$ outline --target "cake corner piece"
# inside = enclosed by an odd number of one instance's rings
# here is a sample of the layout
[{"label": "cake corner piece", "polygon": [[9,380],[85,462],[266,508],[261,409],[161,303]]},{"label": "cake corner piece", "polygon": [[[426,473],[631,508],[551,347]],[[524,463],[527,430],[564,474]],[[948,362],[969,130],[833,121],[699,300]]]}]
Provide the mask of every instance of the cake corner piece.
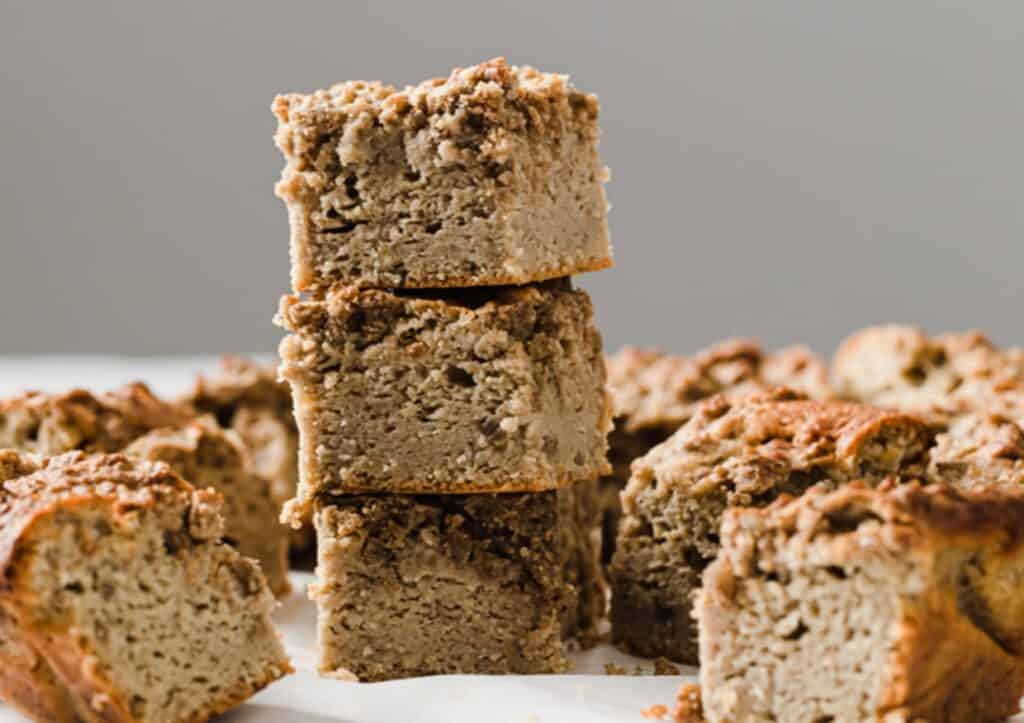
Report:
[{"label": "cake corner piece", "polygon": [[1024,687],[1024,606],[1016,593],[1024,568],[1024,499],[1019,490],[957,491],[945,485],[911,485],[873,489],[855,484],[833,491],[817,488],[800,498],[780,500],[766,509],[728,511],[722,526],[722,551],[706,572],[696,607],[699,622],[703,702],[709,721],[834,720],[929,720],[998,721],[1017,712]]},{"label": "cake corner piece", "polygon": [[5,535],[0,555],[5,580],[0,597],[0,698],[35,719],[63,722],[98,719],[148,723],[182,720],[204,721],[237,705],[293,670],[269,615],[275,603],[259,567],[219,541],[223,530],[220,494],[193,488],[164,464],[141,461],[122,455],[87,455],[77,452],[45,459],[13,458],[10,451],[0,453],[0,471],[6,479],[0,491]]}]

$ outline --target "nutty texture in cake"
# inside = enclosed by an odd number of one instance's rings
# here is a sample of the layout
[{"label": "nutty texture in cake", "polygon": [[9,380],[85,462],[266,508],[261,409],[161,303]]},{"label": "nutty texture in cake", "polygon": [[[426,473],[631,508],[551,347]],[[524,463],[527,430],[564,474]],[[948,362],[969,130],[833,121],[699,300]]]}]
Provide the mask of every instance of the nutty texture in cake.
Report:
[{"label": "nutty texture in cake", "polygon": [[213,488],[224,497],[225,539],[244,555],[258,561],[272,591],[280,597],[291,591],[288,579],[288,528],[279,523],[280,509],[271,496],[267,481],[254,473],[249,458],[240,438],[233,432],[222,429],[211,417],[202,417],[181,428],[154,431],[138,439],[124,450],[125,454],[152,461],[166,462],[181,476],[200,489]]},{"label": "nutty texture in cake", "polygon": [[184,405],[169,403],[159,399],[142,383],[134,383],[112,392],[96,395],[80,388],[60,395],[32,392],[0,401],[0,448],[11,448],[44,455],[53,455],[75,450],[87,452],[118,452],[137,438],[155,429],[181,425],[194,418],[194,412]]},{"label": "nutty texture in cake", "polygon": [[1019,592],[1024,570],[1024,497],[1004,490],[962,493],[942,484],[923,488],[914,483],[890,489],[872,489],[855,483],[832,492],[818,488],[796,500],[781,500],[765,510],[734,509],[727,512],[722,527],[721,552],[706,572],[696,606],[700,632],[701,674],[704,712],[710,723],[770,721],[917,721],[994,723],[1016,713],[1024,687],[1024,602]]},{"label": "nutty texture in cake", "polygon": [[930,336],[920,329],[906,326],[883,326],[863,329],[847,338],[837,351],[832,364],[832,379],[837,392],[845,398],[918,414],[939,430],[945,428],[958,416],[974,412],[1000,412],[1024,419],[1024,365],[1020,349],[999,349],[978,331]]},{"label": "nutty texture in cake", "polygon": [[298,500],[287,509],[289,519],[300,518],[317,494],[372,492],[407,493],[445,493],[542,490],[577,480],[595,479],[607,470],[605,437],[611,422],[604,387],[605,374],[600,336],[593,324],[591,303],[585,292],[572,290],[567,280],[531,286],[451,291],[437,296],[344,288],[334,290],[321,301],[285,297],[278,321],[293,333],[281,343],[282,375],[291,383],[301,438]]},{"label": "nutty texture in cake", "polygon": [[[298,431],[292,408],[291,393],[288,384],[278,379],[276,366],[266,366],[235,356],[223,357],[218,372],[209,376],[199,376],[192,391],[181,400],[201,412],[213,414],[222,426],[233,430],[241,437],[248,450],[255,472],[269,481],[271,494],[280,508],[295,496],[298,480]],[[300,529],[291,531],[291,549],[301,551],[310,548],[314,543],[311,520]]]},{"label": "nutty texture in cake", "polygon": [[296,292],[338,283],[375,288],[435,288],[527,283],[602,269],[612,265],[603,186],[608,175],[598,156],[598,105],[596,97],[577,91],[564,76],[508,65],[500,58],[401,90],[376,82],[352,81],[306,95],[280,95],[272,106],[279,123],[275,139],[287,162],[276,190],[287,206],[291,225],[292,279]]},{"label": "nutty texture in cake", "polygon": [[701,404],[694,417],[673,436],[633,464],[633,476],[622,496],[624,512],[610,571],[612,594],[612,630],[614,642],[635,653],[649,657],[662,656],[680,662],[697,663],[696,631],[691,618],[691,595],[699,586],[702,571],[718,552],[718,529],[723,511],[729,506],[762,507],[783,493],[798,494],[816,483],[836,485],[858,479],[879,483],[890,476],[902,480],[924,477],[931,434],[925,423],[906,415],[843,402],[816,402],[784,388],[732,401],[721,395]]},{"label": "nutty texture in cake", "polygon": [[62,723],[113,721],[148,723],[203,721],[232,708],[292,669],[269,619],[274,600],[258,567],[220,541],[223,526],[218,493],[196,490],[163,464],[135,460],[123,455],[87,455],[77,452],[44,460],[0,450],[0,580],[0,698],[35,720]]},{"label": "nutty texture in cake", "polygon": [[631,463],[668,437],[693,416],[700,402],[717,394],[739,397],[759,389],[786,386],[799,390],[816,399],[825,400],[832,396],[827,381],[827,367],[823,361],[803,346],[792,346],[767,354],[755,340],[729,339],[707,348],[690,357],[667,354],[659,351],[625,347],[607,359],[608,384],[615,424],[609,438],[609,456],[614,472],[601,480],[603,516],[603,560],[610,561],[621,511],[620,494],[629,480]]},{"label": "nutty texture in cake", "polygon": [[318,534],[318,581],[310,591],[319,608],[320,671],[327,676],[368,681],[437,674],[555,673],[568,669],[563,646],[573,636],[585,644],[593,642],[604,599],[596,546],[592,538],[593,514],[587,512],[592,485],[585,483],[551,491],[531,493],[458,495],[363,495],[321,498],[314,517]]}]

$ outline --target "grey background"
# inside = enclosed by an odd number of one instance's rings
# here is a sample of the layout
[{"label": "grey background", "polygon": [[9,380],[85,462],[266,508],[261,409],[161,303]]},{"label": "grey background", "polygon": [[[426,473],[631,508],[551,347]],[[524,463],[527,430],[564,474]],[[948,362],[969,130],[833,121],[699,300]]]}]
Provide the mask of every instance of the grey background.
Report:
[{"label": "grey background", "polygon": [[514,2],[103,2],[6,2],[0,9],[0,353],[65,352],[175,353],[273,349],[279,334],[269,321],[287,284],[287,225],[284,207],[271,193],[282,162],[271,140],[275,124],[267,106],[278,91],[315,89],[345,78],[377,78],[403,85],[503,53],[511,61],[570,73],[579,87],[600,93],[603,111],[603,156],[614,172],[609,192],[617,267],[581,281],[593,293],[608,347],[630,342],[687,351],[732,334],[756,335],[772,345],[804,339],[826,353],[850,329],[878,321],[915,321],[935,330],[983,326],[1001,343],[1023,342],[1017,305],[1024,248],[1022,129],[1024,125],[1024,7],[1020,3],[572,2],[521,0]]}]

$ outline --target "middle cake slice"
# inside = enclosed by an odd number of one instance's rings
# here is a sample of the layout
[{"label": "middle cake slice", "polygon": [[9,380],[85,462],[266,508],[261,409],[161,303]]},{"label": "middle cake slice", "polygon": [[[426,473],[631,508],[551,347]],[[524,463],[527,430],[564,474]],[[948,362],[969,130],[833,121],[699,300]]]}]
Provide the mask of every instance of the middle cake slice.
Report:
[{"label": "middle cake slice", "polygon": [[282,374],[292,386],[301,440],[299,490],[288,514],[298,520],[322,494],[527,492],[558,488],[572,481],[594,479],[607,471],[606,438],[611,419],[604,386],[605,374],[600,334],[594,326],[590,298],[565,279],[538,284],[425,293],[336,288],[320,299],[283,298],[277,322],[293,333],[281,343]]}]

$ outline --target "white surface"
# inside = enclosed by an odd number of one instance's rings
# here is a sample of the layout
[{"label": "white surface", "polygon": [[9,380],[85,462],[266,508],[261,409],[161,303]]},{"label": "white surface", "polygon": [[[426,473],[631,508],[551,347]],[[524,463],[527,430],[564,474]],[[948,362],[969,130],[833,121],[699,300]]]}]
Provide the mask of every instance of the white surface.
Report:
[{"label": "white surface", "polygon": [[[651,663],[626,656],[607,645],[573,656],[574,674],[555,676],[446,676],[371,684],[361,684],[322,679],[313,672],[315,657],[315,610],[303,593],[312,576],[294,572],[295,593],[285,601],[275,615],[297,672],[260,693],[245,705],[221,719],[233,723],[321,723],[328,720],[360,723],[632,723],[644,721],[640,711],[659,702],[670,709],[683,678],[646,675],[610,676],[604,673],[605,663],[614,663],[632,671],[639,665],[650,671]],[[96,390],[110,389],[130,380],[145,380],[160,394],[173,395],[187,389],[195,373],[215,367],[215,357],[166,359],[87,357],[0,357],[0,397],[28,389],[59,391],[76,385]],[[17,714],[0,706],[0,723],[23,721]]]}]

